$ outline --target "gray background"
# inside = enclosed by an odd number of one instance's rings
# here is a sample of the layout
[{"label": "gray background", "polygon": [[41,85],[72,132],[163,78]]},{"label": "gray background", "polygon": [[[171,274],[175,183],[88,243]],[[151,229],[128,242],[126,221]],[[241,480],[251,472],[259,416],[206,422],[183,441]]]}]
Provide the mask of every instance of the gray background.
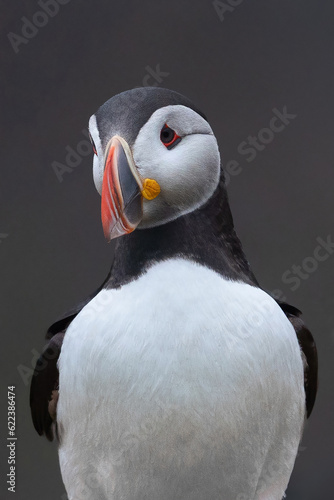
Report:
[{"label": "gray background", "polygon": [[[112,260],[113,246],[105,243],[100,222],[100,199],[92,182],[91,155],[82,157],[79,164],[59,182],[52,167],[54,161],[65,162],[66,146],[77,147],[90,115],[109,97],[126,89],[143,85],[148,66],[168,73],[159,84],[186,94],[206,113],[218,139],[224,162],[237,159],[243,171],[229,182],[229,195],[237,230],[256,275],[266,290],[280,289],[289,302],[300,308],[317,341],[320,360],[320,387],[316,407],[307,427],[288,492],[288,500],[307,500],[332,497],[333,492],[333,364],[334,336],[332,283],[334,255],[330,255],[292,291],[290,285],[282,281],[282,274],[312,255],[317,245],[316,238],[333,235],[333,87],[333,2],[302,0],[244,0],[221,20],[210,1],[70,1],[15,53],[7,37],[8,32],[21,33],[23,15],[31,20],[40,8],[36,1],[2,2],[1,75],[2,85],[1,138],[1,210],[0,217],[2,384],[2,447],[6,454],[6,385],[16,384],[17,399],[17,499],[40,499],[61,500],[64,490],[59,472],[56,446],[35,434],[30,417],[27,380],[18,373],[25,367],[30,370],[36,351],[42,350],[44,331],[59,315],[97,287],[104,278]],[[298,116],[249,163],[237,150],[239,144],[268,125],[274,108],[283,109]],[[2,462],[1,498],[12,498],[5,486],[6,462]]]}]

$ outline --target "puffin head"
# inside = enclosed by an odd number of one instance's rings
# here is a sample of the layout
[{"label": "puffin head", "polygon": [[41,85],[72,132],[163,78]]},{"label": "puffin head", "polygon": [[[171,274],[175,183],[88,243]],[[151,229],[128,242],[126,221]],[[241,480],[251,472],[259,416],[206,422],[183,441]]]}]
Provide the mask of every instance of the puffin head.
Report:
[{"label": "puffin head", "polygon": [[217,142],[212,130],[204,115],[185,97],[173,91],[154,87],[143,87],[124,92],[113,97],[102,105],[89,121],[89,131],[94,152],[93,172],[95,185],[102,198],[101,207],[103,229],[107,240],[132,232],[136,228],[148,228],[164,224],[201,207],[213,194],[218,184],[220,175],[220,157]]}]

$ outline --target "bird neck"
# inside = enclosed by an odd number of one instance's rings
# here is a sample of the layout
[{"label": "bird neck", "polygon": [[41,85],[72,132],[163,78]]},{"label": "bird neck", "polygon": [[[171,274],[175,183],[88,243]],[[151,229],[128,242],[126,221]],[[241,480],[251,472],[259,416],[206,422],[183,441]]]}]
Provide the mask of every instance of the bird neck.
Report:
[{"label": "bird neck", "polygon": [[189,214],[163,225],[147,229],[137,229],[132,233],[117,239],[113,266],[106,288],[116,288],[136,278],[152,265],[158,262],[172,258],[183,258],[188,259],[210,268],[228,279],[242,281],[251,285],[258,286],[234,229],[233,221],[224,184],[223,178],[213,196],[204,206]]}]

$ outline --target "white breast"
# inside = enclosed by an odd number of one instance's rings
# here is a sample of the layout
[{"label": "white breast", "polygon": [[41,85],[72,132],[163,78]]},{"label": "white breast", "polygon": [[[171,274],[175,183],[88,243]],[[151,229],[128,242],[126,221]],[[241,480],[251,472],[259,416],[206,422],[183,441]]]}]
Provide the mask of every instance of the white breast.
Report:
[{"label": "white breast", "polygon": [[176,259],[155,265],[137,280],[116,290],[103,290],[85,307],[70,326],[66,334],[59,363],[60,375],[60,396],[58,406],[58,420],[61,437],[59,452],[62,475],[70,500],[85,498],[100,500],[189,500],[281,500],[290,477],[302,431],[305,409],[302,360],[296,336],[292,326],[274,300],[257,288],[241,283],[226,280],[212,271],[186,260]]}]

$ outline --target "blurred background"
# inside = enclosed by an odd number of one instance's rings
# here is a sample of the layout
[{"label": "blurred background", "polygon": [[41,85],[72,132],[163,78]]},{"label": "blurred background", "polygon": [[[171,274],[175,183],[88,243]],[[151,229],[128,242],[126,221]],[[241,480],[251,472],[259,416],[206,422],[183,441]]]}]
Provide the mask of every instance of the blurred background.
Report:
[{"label": "blurred background", "polygon": [[[262,286],[301,309],[318,345],[320,369],[320,384],[317,403],[306,429],[287,494],[288,500],[311,500],[330,497],[333,492],[334,400],[333,396],[334,310],[333,286],[334,268],[333,124],[334,78],[333,60],[334,38],[333,27],[334,3],[305,0],[229,0],[218,2],[199,0],[141,1],[27,0],[23,2],[1,2],[1,181],[0,185],[1,363],[2,473],[4,479],[8,472],[6,443],[7,415],[7,386],[15,384],[17,413],[17,500],[47,499],[65,500],[66,496],[59,470],[56,444],[38,436],[32,426],[29,407],[29,386],[34,363],[44,344],[44,332],[57,317],[93,291],[104,279],[112,262],[113,246],[104,240],[100,219],[100,199],[92,181],[92,158],[85,133],[89,117],[108,98],[124,90],[143,85],[157,85],[176,90],[190,97],[206,114],[216,134],[227,173],[228,189],[237,231],[253,269]],[[3,479],[0,498],[12,498]],[[282,114],[281,122],[272,119]]]}]

